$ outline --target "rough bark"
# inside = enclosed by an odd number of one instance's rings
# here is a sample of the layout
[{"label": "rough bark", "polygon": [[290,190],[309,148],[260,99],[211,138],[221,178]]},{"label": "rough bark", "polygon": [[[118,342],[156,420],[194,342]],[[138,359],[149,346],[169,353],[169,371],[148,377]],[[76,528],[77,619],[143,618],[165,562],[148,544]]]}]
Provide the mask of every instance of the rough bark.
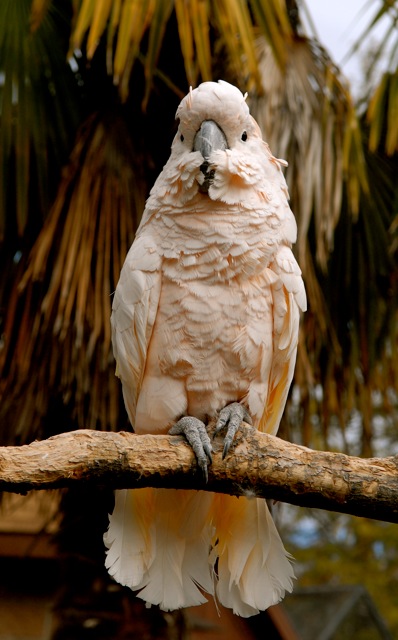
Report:
[{"label": "rough bark", "polygon": [[19,493],[35,490],[71,486],[81,482],[117,488],[135,488],[148,486],[174,488],[202,489],[237,495],[257,496],[309,507],[314,507],[398,523],[398,456],[366,459],[351,457],[343,454],[311,450],[243,426],[236,439],[233,449],[223,462],[221,456],[222,440],[214,440],[215,451],[207,485],[198,469],[192,451],[180,437],[144,435],[140,436],[125,432],[111,433],[83,430],[60,434],[47,440],[18,447],[0,447],[0,490]]}]

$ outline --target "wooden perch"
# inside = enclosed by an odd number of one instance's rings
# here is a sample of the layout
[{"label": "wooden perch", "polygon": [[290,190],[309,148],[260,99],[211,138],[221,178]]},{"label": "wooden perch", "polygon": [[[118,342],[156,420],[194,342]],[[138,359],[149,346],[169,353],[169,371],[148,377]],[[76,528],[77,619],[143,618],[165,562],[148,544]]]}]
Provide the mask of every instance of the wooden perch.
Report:
[{"label": "wooden perch", "polygon": [[213,462],[209,469],[209,480],[207,486],[199,472],[191,450],[181,437],[173,436],[136,435],[125,432],[115,433],[81,430],[61,434],[42,441],[18,447],[0,447],[0,490],[18,493],[34,490],[67,487],[83,482],[117,488],[155,487],[201,489],[231,494],[263,497],[307,507],[319,508],[398,523],[398,457],[363,459],[336,453],[314,451],[243,426],[237,435],[233,449],[223,462],[221,456],[222,444],[220,439],[215,440]]}]

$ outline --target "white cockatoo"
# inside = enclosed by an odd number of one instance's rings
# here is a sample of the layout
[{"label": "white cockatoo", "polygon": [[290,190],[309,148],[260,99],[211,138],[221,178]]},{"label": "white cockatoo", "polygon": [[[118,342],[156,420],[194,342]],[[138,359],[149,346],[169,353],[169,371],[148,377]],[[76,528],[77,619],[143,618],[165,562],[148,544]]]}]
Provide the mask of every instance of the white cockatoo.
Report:
[{"label": "white cockatoo", "polygon": [[[112,319],[113,348],[127,412],[136,434],[183,434],[192,446],[206,481],[212,446],[205,424],[216,418],[215,434],[226,431],[223,456],[227,455],[234,436],[243,419],[261,431],[276,434],[295,366],[300,309],[305,310],[306,298],[301,272],[290,248],[296,239],[296,223],[288,202],[288,193],[281,166],[286,163],[273,157],[239,89],[225,82],[205,82],[182,99],[176,114],[179,124],[169,158],[150,193],[136,237],[124,263],[114,297]],[[253,497],[237,497],[201,491],[153,489],[117,490],[115,506],[105,538],[107,550],[106,566],[113,578],[134,590],[145,602],[169,610],[205,603],[204,591],[215,596],[222,604],[245,618],[278,602],[292,587],[293,569],[264,500]]]}]

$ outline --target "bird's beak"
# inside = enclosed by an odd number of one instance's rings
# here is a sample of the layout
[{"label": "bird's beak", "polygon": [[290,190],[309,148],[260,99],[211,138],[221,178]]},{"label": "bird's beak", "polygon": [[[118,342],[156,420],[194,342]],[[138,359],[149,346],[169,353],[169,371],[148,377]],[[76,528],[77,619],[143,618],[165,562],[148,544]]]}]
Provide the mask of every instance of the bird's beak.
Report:
[{"label": "bird's beak", "polygon": [[215,172],[215,168],[210,168],[209,159],[212,152],[218,150],[224,150],[228,148],[228,146],[225,134],[215,121],[211,120],[204,120],[201,125],[195,136],[193,150],[200,152],[204,160],[200,167],[200,169],[204,177],[200,184],[199,189],[201,193],[207,194],[214,178]]},{"label": "bird's beak", "polygon": [[194,151],[199,151],[202,155],[205,161],[208,161],[211,153],[216,150],[223,150],[229,147],[224,133],[215,121],[211,120],[204,120],[201,125],[195,136],[194,143]]}]

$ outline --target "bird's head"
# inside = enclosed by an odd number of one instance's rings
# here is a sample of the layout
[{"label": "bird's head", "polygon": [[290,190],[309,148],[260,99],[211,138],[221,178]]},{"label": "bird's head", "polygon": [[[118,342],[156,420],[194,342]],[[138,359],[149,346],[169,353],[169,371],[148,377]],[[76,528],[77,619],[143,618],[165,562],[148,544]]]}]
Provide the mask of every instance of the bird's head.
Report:
[{"label": "bird's head", "polygon": [[224,81],[216,82],[204,82],[197,88],[190,91],[180,104],[177,110],[176,116],[179,120],[179,127],[173,145],[176,153],[182,154],[188,152],[200,154],[200,164],[197,179],[201,193],[208,193],[217,182],[217,171],[225,164],[225,160],[233,152],[244,157],[247,151],[247,147],[254,138],[261,141],[261,134],[257,124],[250,114],[246,101],[246,97],[234,86]]},{"label": "bird's head", "polygon": [[147,204],[148,211],[164,210],[169,204],[173,210],[178,210],[193,200],[198,207],[197,199],[209,198],[214,202],[256,210],[272,197],[279,199],[279,191],[283,190],[283,198],[288,199],[286,184],[280,166],[286,163],[273,157],[267,144],[263,140],[259,126],[250,114],[246,99],[239,89],[224,81],[202,83],[182,100],[175,115],[179,120],[178,130],[173,142],[169,159],[151,191]]}]

